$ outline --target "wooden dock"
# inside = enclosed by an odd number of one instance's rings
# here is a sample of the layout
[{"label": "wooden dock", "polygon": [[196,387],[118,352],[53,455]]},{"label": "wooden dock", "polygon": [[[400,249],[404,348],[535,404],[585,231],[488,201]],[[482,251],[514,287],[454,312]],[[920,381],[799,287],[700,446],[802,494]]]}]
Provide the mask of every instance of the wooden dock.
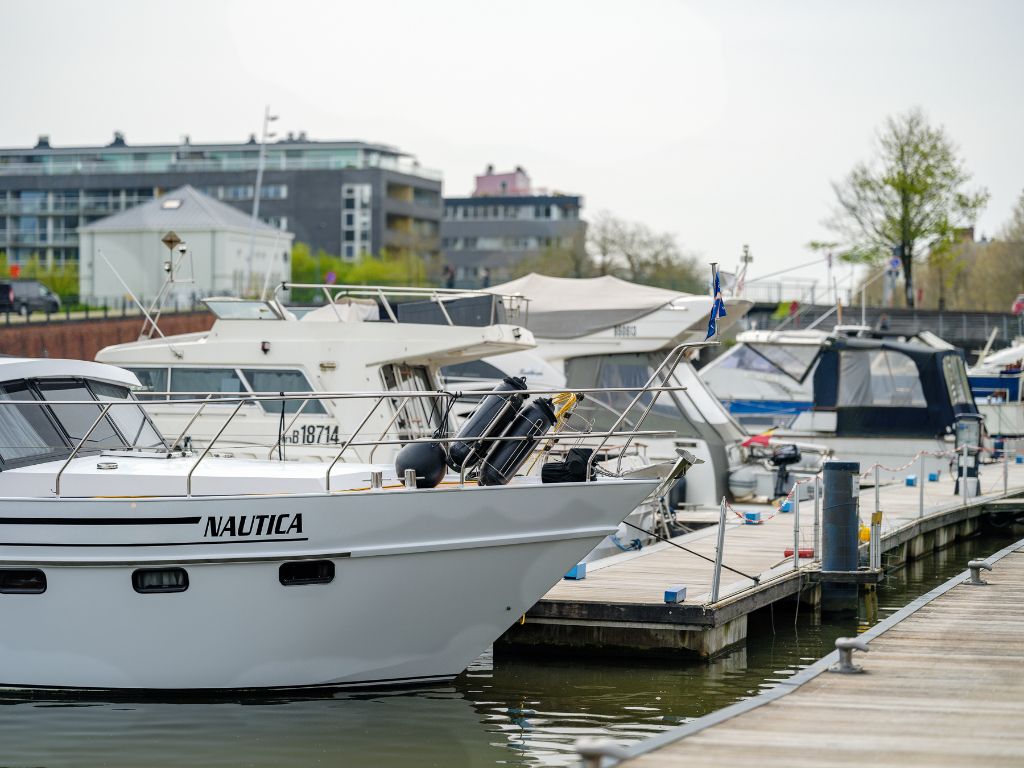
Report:
[{"label": "wooden dock", "polygon": [[[815,557],[801,558],[798,568],[783,552],[794,545],[794,523],[798,521],[800,549],[814,549],[814,502],[806,499],[799,504],[799,517],[763,506],[740,505],[729,513],[723,550],[723,564],[758,579],[758,583],[723,569],[718,601],[710,601],[714,564],[665,542],[610,557],[596,565],[589,564],[585,579],[561,581],[497,642],[499,649],[617,653],[683,654],[709,658],[747,639],[747,615],[776,601],[799,594],[813,606],[820,596],[820,568]],[[879,487],[882,516],[881,544],[886,566],[914,559],[977,531],[980,517],[1000,504],[1004,510],[1024,509],[1024,464],[1007,463],[1007,493],[1003,493],[1003,463],[983,466],[981,493],[966,504],[953,493],[954,480],[944,471],[940,480],[911,488],[901,482]],[[717,524],[672,540],[713,561],[716,552]],[[860,520],[869,525],[874,508],[875,487],[861,487]],[[759,525],[747,525],[741,517],[745,509],[761,509],[767,519]],[[678,586],[687,587],[685,600],[666,604],[665,591]]]},{"label": "wooden dock", "polygon": [[827,670],[839,660],[836,652],[764,693],[627,748],[599,744],[581,745],[586,765],[643,768],[722,766],[773,768],[880,766],[1021,766],[1024,762],[1024,630],[1024,539],[987,559],[993,572],[982,572],[988,586],[972,586],[967,571],[923,596],[859,637],[868,642],[869,654],[855,653],[854,662],[864,668],[863,674],[836,674]]}]

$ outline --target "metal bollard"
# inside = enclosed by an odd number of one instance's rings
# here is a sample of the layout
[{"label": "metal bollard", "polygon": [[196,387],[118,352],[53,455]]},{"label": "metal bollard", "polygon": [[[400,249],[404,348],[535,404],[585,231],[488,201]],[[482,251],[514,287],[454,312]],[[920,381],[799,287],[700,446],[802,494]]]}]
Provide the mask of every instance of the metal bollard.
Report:
[{"label": "metal bollard", "polygon": [[859,638],[840,637],[836,639],[835,646],[839,653],[839,662],[829,668],[830,672],[845,674],[863,673],[863,667],[853,664],[852,658],[854,649],[867,653],[869,650],[867,642]]},{"label": "metal bollard", "polygon": [[984,560],[972,560],[967,563],[971,576],[970,581],[965,583],[975,586],[979,586],[988,585],[988,582],[981,578],[980,573],[982,569],[992,571],[992,566]]},{"label": "metal bollard", "polygon": [[[826,461],[823,466],[822,541],[821,571],[853,572],[858,570],[859,552],[859,480],[860,466],[858,462]],[[824,612],[857,610],[858,584],[833,582],[823,584],[821,591],[821,608]]]},{"label": "metal bollard", "polygon": [[382,488],[383,484],[383,472],[379,470],[372,470],[370,473],[370,486],[371,490],[378,490]]},{"label": "metal bollard", "polygon": [[576,752],[581,756],[583,768],[601,768],[605,758],[610,758],[616,762],[628,757],[628,751],[620,745],[608,739],[591,737],[585,737],[576,741],[575,746]]},{"label": "metal bollard", "polygon": [[404,484],[406,489],[416,489],[417,485],[416,469],[409,468],[404,470]]},{"label": "metal bollard", "polygon": [[726,512],[726,500],[723,495],[720,505],[719,528],[718,530],[714,570],[712,577],[711,594],[711,603],[717,603],[719,596],[724,544]]}]

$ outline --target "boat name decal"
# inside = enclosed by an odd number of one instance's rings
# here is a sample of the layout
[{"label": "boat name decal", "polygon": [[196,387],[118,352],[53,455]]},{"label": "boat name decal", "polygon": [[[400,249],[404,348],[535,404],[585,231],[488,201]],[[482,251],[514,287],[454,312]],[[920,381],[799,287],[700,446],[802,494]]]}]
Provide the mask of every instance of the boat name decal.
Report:
[{"label": "boat name decal", "polygon": [[613,332],[615,337],[635,337],[638,335],[637,330],[637,326],[634,324],[629,324],[625,325],[621,325],[615,326]]},{"label": "boat name decal", "polygon": [[298,514],[223,516],[207,516],[205,526],[204,537],[210,537],[266,535],[284,535],[292,533],[302,533],[302,513]]}]

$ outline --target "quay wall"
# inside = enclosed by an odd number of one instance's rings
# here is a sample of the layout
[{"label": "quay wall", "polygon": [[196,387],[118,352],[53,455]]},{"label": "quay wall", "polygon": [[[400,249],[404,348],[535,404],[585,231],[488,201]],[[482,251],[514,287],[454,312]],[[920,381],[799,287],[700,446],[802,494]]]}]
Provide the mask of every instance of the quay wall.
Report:
[{"label": "quay wall", "polygon": [[[101,318],[68,322],[47,322],[14,324],[0,327],[0,354],[19,357],[42,357],[93,360],[100,349],[108,346],[137,340],[143,323],[143,318],[136,316],[105,319]],[[204,312],[168,314],[162,317],[159,323],[161,331],[166,335],[195,332],[207,330],[213,325],[214,317],[210,312]]]}]

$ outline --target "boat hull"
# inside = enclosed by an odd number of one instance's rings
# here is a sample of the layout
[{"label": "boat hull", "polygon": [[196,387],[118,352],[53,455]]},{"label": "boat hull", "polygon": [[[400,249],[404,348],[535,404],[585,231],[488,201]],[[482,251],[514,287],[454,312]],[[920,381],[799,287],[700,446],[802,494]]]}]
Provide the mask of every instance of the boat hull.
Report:
[{"label": "boat hull", "polygon": [[[330,495],[131,500],[13,500],[0,503],[4,542],[0,547],[5,568],[39,568],[47,574],[45,593],[0,595],[0,619],[8,629],[0,639],[0,684],[10,687],[163,690],[285,688],[316,686],[386,685],[433,681],[455,676],[596,545],[653,487],[655,481],[615,481],[561,485],[364,492]],[[188,589],[179,593],[139,594],[133,589],[132,572],[142,568],[180,567],[188,571]],[[331,583],[284,586],[279,579],[280,564],[305,559],[331,560],[336,571]],[[287,515],[288,524],[276,524],[271,534],[240,536],[251,518]],[[226,533],[220,527],[229,516],[236,522]]]}]

